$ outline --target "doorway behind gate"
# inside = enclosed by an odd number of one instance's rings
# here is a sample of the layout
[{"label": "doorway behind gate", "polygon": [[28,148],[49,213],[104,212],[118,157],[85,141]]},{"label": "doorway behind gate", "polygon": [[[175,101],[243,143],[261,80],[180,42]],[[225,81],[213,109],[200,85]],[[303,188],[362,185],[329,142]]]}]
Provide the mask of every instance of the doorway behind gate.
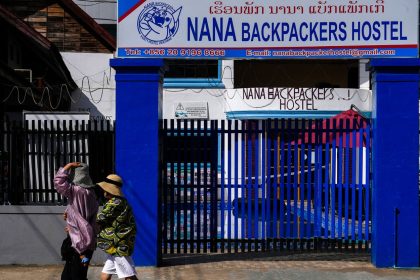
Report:
[{"label": "doorway behind gate", "polygon": [[268,251],[282,250],[337,250],[348,249],[366,251],[370,249],[371,231],[371,179],[370,172],[371,150],[371,122],[354,113],[345,118],[313,119],[223,120],[163,120],[161,127],[161,150],[162,248],[164,254],[185,253]]}]

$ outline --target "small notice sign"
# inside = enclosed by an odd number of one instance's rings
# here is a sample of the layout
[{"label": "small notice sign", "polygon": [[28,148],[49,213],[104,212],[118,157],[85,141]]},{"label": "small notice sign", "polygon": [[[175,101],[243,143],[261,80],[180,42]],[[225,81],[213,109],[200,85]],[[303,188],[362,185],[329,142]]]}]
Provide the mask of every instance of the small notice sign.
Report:
[{"label": "small notice sign", "polygon": [[178,102],[174,104],[175,118],[178,119],[208,119],[208,106],[207,102]]}]

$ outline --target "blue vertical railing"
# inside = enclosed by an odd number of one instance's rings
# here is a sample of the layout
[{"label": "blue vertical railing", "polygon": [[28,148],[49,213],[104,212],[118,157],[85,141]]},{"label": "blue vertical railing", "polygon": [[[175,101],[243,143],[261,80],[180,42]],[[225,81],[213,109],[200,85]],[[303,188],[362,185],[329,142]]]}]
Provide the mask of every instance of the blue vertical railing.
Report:
[{"label": "blue vertical railing", "polygon": [[[331,210],[332,208],[331,215],[331,221],[333,221],[331,225],[331,238],[334,239],[337,237],[336,232],[336,217],[339,217],[338,215],[336,216],[336,191],[337,183],[336,185],[337,172],[333,171],[335,172],[331,172]],[[336,119],[332,120],[332,128],[333,134],[335,137],[332,141],[331,160],[331,164],[333,167],[336,166],[337,160],[337,139],[338,134],[336,132],[337,124]]]},{"label": "blue vertical railing", "polygon": [[[241,165],[239,163],[239,154],[238,156],[239,148],[239,131],[238,127],[239,121],[235,119],[234,126],[234,160],[235,164],[234,167],[234,203],[233,208],[237,211],[239,204],[238,202],[239,198],[240,189],[239,180],[239,170]],[[234,238],[235,242],[234,243],[234,251],[238,253],[239,241],[239,233],[240,225],[238,224],[239,218],[239,217],[238,213],[235,217],[234,224],[235,222]]]},{"label": "blue vertical railing", "polygon": [[[300,145],[300,151],[299,158],[300,162],[299,167],[300,167],[299,172],[299,191],[300,199],[299,204],[300,202],[298,217],[299,215],[299,232],[298,237],[302,239],[305,238],[305,217],[304,213],[305,207],[305,181],[307,173],[305,175],[305,166],[306,168],[304,153],[306,148],[305,143],[303,140]],[[302,127],[305,127],[306,123],[305,120],[302,120]],[[302,242],[299,247],[302,248]]]},{"label": "blue vertical railing", "polygon": [[[287,161],[287,174],[286,187],[286,207],[287,205],[286,212],[286,236],[284,236],[288,239],[292,237],[291,232],[292,231],[291,226],[292,210],[291,205],[292,199],[291,195],[292,179],[292,159],[292,151],[291,146],[294,144],[288,143],[287,147],[288,147],[286,155]],[[290,118],[287,122],[287,128],[282,130],[291,131],[291,127],[292,121]],[[282,180],[283,181],[281,177],[280,180]]]},{"label": "blue vertical railing", "polygon": [[313,121],[309,119],[308,130],[308,147],[307,151],[308,163],[308,170],[306,184],[307,182],[307,202],[306,213],[307,233],[305,237],[307,238],[311,238],[312,236],[312,222],[314,221],[312,218],[311,212],[313,203],[312,202],[313,197],[312,192],[313,192],[312,183],[314,181],[313,174],[315,174],[312,170],[312,164],[313,155],[312,157],[313,139]]},{"label": "blue vertical railing", "polygon": [[252,162],[254,165],[253,173],[254,171],[253,178],[252,193],[253,199],[252,204],[253,210],[253,216],[252,220],[253,224],[253,232],[252,236],[254,240],[254,249],[258,251],[259,237],[260,237],[259,222],[260,218],[258,209],[260,204],[259,197],[259,190],[260,186],[259,181],[259,171],[260,155],[259,151],[260,147],[259,142],[260,144],[259,137],[260,136],[259,129],[259,124],[255,122],[255,126],[253,130],[252,136],[254,144],[252,149],[254,153]]},{"label": "blue vertical railing", "polygon": [[276,250],[329,249],[356,248],[367,251],[370,247],[370,149],[371,141],[369,121],[364,119],[350,119],[308,120],[282,119],[281,120],[223,121],[190,120],[162,121],[163,134],[162,209],[163,250],[165,254],[181,253],[259,251]]},{"label": "blue vertical railing", "polygon": [[[343,185],[344,187],[343,180],[343,163],[342,165],[343,157],[343,148],[344,139],[342,131],[339,131],[338,134],[338,151],[339,149],[337,165],[338,173],[338,208],[338,239],[342,241],[343,228],[342,230],[343,222],[342,224],[343,210]],[[343,127],[343,120],[339,120],[339,127]]]},{"label": "blue vertical railing", "polygon": [[[266,176],[261,176],[261,189],[259,196],[261,195],[262,201],[260,214],[262,218],[261,223],[262,224],[261,228],[261,235],[259,238],[261,245],[261,250],[265,251],[266,249],[266,237],[267,239],[266,230],[267,221],[266,218],[266,206],[267,202],[266,185],[266,180],[267,182]],[[266,122],[262,122],[262,124],[261,128],[263,133],[260,134],[262,135],[261,142],[261,174],[267,174],[266,169]]]},{"label": "blue vertical railing", "polygon": [[[267,135],[267,150],[268,148],[267,157],[267,166],[266,187],[265,185],[266,193],[266,197],[267,203],[264,205],[266,206],[264,210],[265,212],[265,217],[267,221],[266,234],[266,248],[271,249],[273,248],[272,245],[274,235],[273,234],[273,228],[274,227],[272,220],[272,216],[274,215],[275,209],[273,205],[274,198],[272,186],[274,185],[272,181],[272,177],[273,173],[271,167],[270,169],[271,163],[273,150],[272,143],[273,143],[272,138],[272,133],[268,132]],[[267,128],[271,128],[272,123],[270,119],[267,124]]]}]

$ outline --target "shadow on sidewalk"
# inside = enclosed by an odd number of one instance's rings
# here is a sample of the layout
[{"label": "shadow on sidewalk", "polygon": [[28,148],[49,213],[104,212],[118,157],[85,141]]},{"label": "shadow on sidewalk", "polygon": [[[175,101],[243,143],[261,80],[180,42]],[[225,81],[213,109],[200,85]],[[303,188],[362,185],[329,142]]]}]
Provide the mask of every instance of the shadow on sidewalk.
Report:
[{"label": "shadow on sidewalk", "polygon": [[218,262],[229,261],[330,261],[341,261],[364,262],[370,262],[370,254],[365,252],[360,252],[356,253],[350,252],[246,252],[242,253],[223,253],[201,254],[172,254],[162,255],[161,267],[170,266]]}]

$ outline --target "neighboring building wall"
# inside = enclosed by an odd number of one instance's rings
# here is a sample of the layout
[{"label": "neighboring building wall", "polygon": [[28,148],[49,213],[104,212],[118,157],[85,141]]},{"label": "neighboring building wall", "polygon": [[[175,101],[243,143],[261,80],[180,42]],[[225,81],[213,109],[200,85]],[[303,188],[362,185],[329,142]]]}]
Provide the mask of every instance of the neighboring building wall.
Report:
[{"label": "neighboring building wall", "polygon": [[[1,251],[0,258],[0,265],[6,265],[15,264],[26,265],[35,264],[39,265],[52,264],[63,264],[60,254],[60,250],[61,244],[66,235],[64,228],[65,224],[62,215],[65,210],[65,206],[0,206],[0,221],[1,225],[0,230],[1,235],[0,244]],[[100,250],[96,250],[93,257],[92,264],[102,264],[107,256]]]},{"label": "neighboring building wall", "polygon": [[115,71],[109,67],[109,60],[113,58],[113,54],[87,53],[75,53],[61,52],[63,59],[71,73],[73,79],[79,87],[78,91],[72,93],[72,98],[71,111],[86,111],[90,112],[91,119],[102,119],[115,120]]},{"label": "neighboring building wall", "polygon": [[[109,66],[109,61],[113,56],[112,52],[115,48],[111,39],[103,36],[103,30],[97,30],[98,25],[92,24],[86,16],[73,9],[64,10],[63,6],[57,4],[47,5],[45,1],[5,1],[6,6],[41,35],[37,37],[26,29],[22,40],[17,43],[16,47],[29,46],[29,51],[19,50],[19,54],[26,55],[35,69],[41,68],[42,76],[36,75],[37,72],[33,69],[34,78],[52,76],[51,80],[45,79],[54,88],[58,87],[60,92],[57,96],[65,106],[70,94],[73,101],[71,111],[90,111],[92,118],[115,120],[115,92],[114,73]],[[60,249],[62,242],[66,235],[62,215],[65,210],[65,206],[20,206],[0,205],[0,233],[2,237],[0,243],[1,252],[0,257],[0,265],[18,264],[23,265],[63,264],[60,254]],[[62,59],[56,51],[57,47],[61,51],[73,53],[61,53],[66,65],[79,88],[77,92],[69,92],[65,89],[75,85],[61,81],[68,74],[67,69],[62,69],[57,66],[53,67],[45,67]],[[92,263],[101,265],[107,256],[100,250],[96,250]],[[54,106],[60,101],[46,92],[43,103],[51,102]],[[29,63],[20,65],[19,61],[9,61],[13,68],[21,68]],[[9,114],[10,118],[20,120],[22,112]],[[38,102],[41,97],[35,96],[31,99],[29,94],[26,98],[32,104],[34,99]],[[19,110],[32,108],[18,103]],[[2,55],[7,59],[7,43]],[[38,45],[28,41],[27,37],[31,36]],[[42,89],[44,80],[40,78],[38,86]],[[5,104],[10,111],[11,104]],[[73,17],[68,11],[74,11]],[[43,63],[35,63],[40,59]],[[49,46],[52,41],[53,47]]]},{"label": "neighboring building wall", "polygon": [[[57,46],[60,51],[92,52],[101,53],[109,53],[109,49],[101,43],[85,28],[81,24],[77,22],[75,18],[67,12],[58,4],[53,4],[42,9],[35,4],[31,4],[31,6],[26,8],[35,11],[24,18],[22,18],[37,31]],[[11,5],[10,8],[18,15],[20,7]]]},{"label": "neighboring building wall", "polygon": [[102,0],[98,0],[94,2],[89,2],[85,0],[75,0],[74,2],[83,10],[88,14],[98,23],[102,25],[116,24],[117,12],[117,1]]}]

